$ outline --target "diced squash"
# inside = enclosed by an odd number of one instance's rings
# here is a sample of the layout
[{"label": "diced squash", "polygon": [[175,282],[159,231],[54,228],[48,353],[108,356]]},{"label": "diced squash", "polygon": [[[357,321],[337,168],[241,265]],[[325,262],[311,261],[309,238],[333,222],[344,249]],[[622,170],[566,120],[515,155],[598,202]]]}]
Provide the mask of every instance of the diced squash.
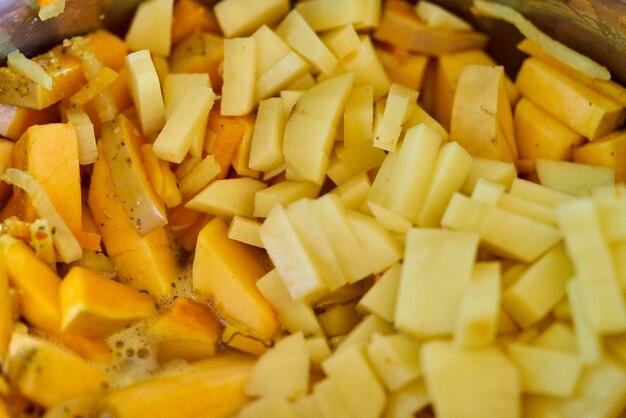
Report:
[{"label": "diced squash", "polygon": [[621,125],[626,117],[626,109],[622,105],[551,67],[547,64],[535,58],[528,58],[524,62],[517,76],[516,84],[521,94],[541,107],[575,131],[591,140],[598,139]]},{"label": "diced squash", "polygon": [[21,241],[14,241],[4,245],[4,258],[9,261],[7,267],[11,286],[20,289],[20,307],[21,315],[32,325],[54,337],[83,357],[89,359],[101,361],[109,358],[109,348],[103,340],[87,338],[77,334],[61,330],[61,313],[59,295],[60,278],[42,261],[37,258],[30,248]]},{"label": "diced squash", "polygon": [[620,181],[626,183],[626,131],[618,131],[581,146],[572,150],[572,161],[577,163],[590,165],[601,166],[615,169],[615,178],[616,182]]},{"label": "diced squash", "polygon": [[192,33],[184,39],[176,46],[172,52],[170,60],[170,69],[172,73],[208,73],[213,87],[217,92],[221,91],[222,81],[221,71],[219,70],[223,57],[223,40],[220,36],[210,33],[200,31]]},{"label": "diced squash", "polygon": [[467,31],[452,31],[428,26],[419,19],[409,2],[402,0],[392,0],[385,3],[382,19],[374,34],[376,39],[408,50],[412,52],[430,55],[436,55],[470,49],[479,49],[486,45],[487,37],[482,33]]},{"label": "diced squash", "polygon": [[125,210],[116,190],[101,142],[98,145],[100,157],[94,166],[88,197],[88,204],[96,223],[100,225],[100,230],[107,253],[117,267],[119,279],[124,282],[139,290],[146,290],[157,296],[168,295],[172,292],[171,282],[176,278],[176,262],[165,228],[159,227],[142,237],[137,233]]},{"label": "diced squash", "polygon": [[62,317],[61,327],[63,331],[68,331],[91,337],[99,337],[103,338],[138,320],[147,318],[155,313],[154,298],[148,295],[143,294],[132,288],[94,273],[82,267],[73,267],[65,277],[60,286],[60,302]]},{"label": "diced squash", "polygon": [[60,45],[45,53],[33,58],[35,62],[39,63],[52,78],[53,82],[53,90],[47,90],[42,86],[14,72],[7,67],[0,68],[0,83],[4,86],[0,95],[0,102],[11,105],[21,106],[33,109],[41,110],[61,100],[69,97],[77,91],[86,81],[81,60],[67,49],[84,49],[94,54],[104,65],[118,71],[123,66],[126,49],[126,44],[116,36],[104,30],[99,30],[83,37],[77,37],[70,39],[68,43]]},{"label": "diced squash", "polygon": [[50,342],[43,339],[18,332],[14,332],[11,341],[6,367],[13,383],[22,395],[45,407],[51,407],[60,402],[95,391],[103,389],[105,381],[103,373],[79,357]]},{"label": "diced squash", "polygon": [[278,328],[278,322],[275,313],[256,287],[256,281],[264,275],[266,271],[250,252],[245,245],[228,238],[228,227],[221,219],[215,218],[204,227],[198,237],[193,266],[193,292],[201,298],[210,300],[219,316],[226,321],[242,327],[242,331],[265,342],[271,342],[275,336]]},{"label": "diced squash", "polygon": [[189,361],[197,361],[215,354],[221,326],[209,306],[183,298],[177,298],[172,304],[170,309],[147,328],[147,334],[158,341],[158,361],[165,362],[176,359],[183,359]]},{"label": "diced squash", "polygon": [[237,117],[223,116],[219,113],[219,109],[216,105],[210,113],[209,117],[205,147],[206,152],[213,155],[215,159],[220,165],[221,169],[220,173],[215,178],[222,179],[226,177],[240,142],[248,135],[250,135],[254,128],[254,119],[249,117]]},{"label": "diced squash", "polygon": [[177,185],[176,178],[170,167],[168,162],[160,159],[155,155],[152,149],[152,144],[145,144],[141,146],[142,162],[151,184],[157,194],[166,206],[172,208],[177,206],[181,203],[182,199],[181,193]]},{"label": "diced squash", "polygon": [[139,416],[149,416],[153,418],[168,418],[174,416],[191,418],[201,416],[208,418],[219,418],[232,416],[249,401],[243,390],[254,363],[249,357],[230,355],[221,356],[186,366],[178,373],[156,377],[109,393],[103,400],[101,410],[105,413],[109,413],[119,418],[133,418]]},{"label": "diced squash", "polygon": [[[70,229],[82,230],[80,174],[78,155],[78,140],[71,124],[48,124],[30,127],[15,145],[12,156],[12,166],[29,172],[45,190],[54,206]],[[23,189],[15,188],[15,197],[16,211],[21,220],[32,221],[37,218],[37,214],[26,193]],[[50,164],[50,157],[55,155],[54,164]]]},{"label": "diced squash", "polygon": [[35,110],[19,106],[4,104],[0,104],[0,135],[15,141],[17,141],[28,128],[33,125],[39,125],[56,122],[60,119],[57,108],[53,106],[40,110]]},{"label": "diced squash", "polygon": [[175,45],[189,35],[195,32],[206,31],[218,34],[221,31],[218,24],[213,10],[205,6],[201,3],[195,0],[180,0],[175,2],[173,11],[172,34],[172,44]]},{"label": "diced squash", "polygon": [[[11,166],[12,155],[14,147],[14,142],[8,140],[4,138],[0,137],[0,173],[4,173],[6,169]],[[12,194],[13,188],[8,184],[4,182],[0,182],[0,202],[5,203],[9,197],[13,200],[13,196]]]},{"label": "diced squash", "polygon": [[0,358],[5,359],[8,351],[9,344],[13,330],[14,307],[12,306],[6,262],[3,255],[0,255]]},{"label": "diced squash", "polygon": [[406,54],[395,54],[378,47],[376,51],[378,57],[389,77],[391,82],[400,84],[413,90],[420,90],[425,79],[426,71],[430,61],[426,55],[408,53]]}]

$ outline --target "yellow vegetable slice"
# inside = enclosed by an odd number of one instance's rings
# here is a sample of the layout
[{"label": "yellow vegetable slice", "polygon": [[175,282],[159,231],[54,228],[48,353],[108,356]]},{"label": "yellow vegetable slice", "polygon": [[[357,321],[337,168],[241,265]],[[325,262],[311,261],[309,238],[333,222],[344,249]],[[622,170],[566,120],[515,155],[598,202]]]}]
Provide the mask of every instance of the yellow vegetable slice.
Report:
[{"label": "yellow vegetable slice", "polygon": [[568,66],[590,77],[601,80],[610,80],[611,76],[609,70],[588,57],[577,52],[563,44],[551,38],[539,29],[522,15],[512,8],[503,5],[481,0],[474,0],[473,5],[473,10],[475,14],[500,19],[512,24],[526,37],[537,44],[547,53]]},{"label": "yellow vegetable slice", "polygon": [[61,261],[68,263],[81,259],[83,252],[78,242],[67,225],[56,210],[49,197],[41,185],[27,172],[23,170],[13,168],[9,168],[0,176],[0,180],[13,185],[22,189],[27,193],[34,207],[41,218],[48,220],[52,228],[54,244],[60,255]]},{"label": "yellow vegetable slice", "polygon": [[34,61],[29,59],[18,50],[15,50],[7,55],[7,64],[10,69],[30,79],[43,87],[48,91],[52,90],[53,83],[52,78],[43,68],[41,65]]}]

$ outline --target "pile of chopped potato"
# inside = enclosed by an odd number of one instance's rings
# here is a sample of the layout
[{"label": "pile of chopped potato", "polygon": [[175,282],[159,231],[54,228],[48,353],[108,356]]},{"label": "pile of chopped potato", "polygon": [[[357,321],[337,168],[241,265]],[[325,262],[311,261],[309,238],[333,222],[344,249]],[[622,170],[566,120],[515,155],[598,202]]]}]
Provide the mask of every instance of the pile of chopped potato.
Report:
[{"label": "pile of chopped potato", "polygon": [[[265,417],[612,418],[626,411],[626,158],[626,89],[611,80],[607,69],[551,39],[510,8],[475,0],[474,13],[509,20],[527,37],[517,48],[529,55],[513,81],[483,49],[489,40],[465,21],[428,1],[383,0],[310,0],[291,3],[287,0],[222,0],[210,8],[197,0],[148,0],[140,4],[124,40],[103,30],[70,39],[31,60],[15,50],[0,73],[0,365],[0,417]],[[65,1],[40,1],[47,14],[61,13]]]}]

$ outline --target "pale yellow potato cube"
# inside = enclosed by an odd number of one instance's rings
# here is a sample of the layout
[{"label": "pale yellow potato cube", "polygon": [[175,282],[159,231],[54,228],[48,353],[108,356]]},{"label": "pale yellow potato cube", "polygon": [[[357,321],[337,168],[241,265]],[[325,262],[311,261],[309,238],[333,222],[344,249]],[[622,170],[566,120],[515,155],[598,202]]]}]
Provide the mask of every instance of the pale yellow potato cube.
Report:
[{"label": "pale yellow potato cube", "polygon": [[257,60],[256,55],[257,44],[253,37],[244,38],[224,39],[223,83],[220,112],[222,115],[233,116],[240,116],[245,115],[251,112],[255,103],[256,81],[256,64]]},{"label": "pale yellow potato cube", "polygon": [[412,226],[411,221],[401,215],[400,215],[373,201],[367,200],[367,206],[374,217],[383,227],[392,232],[401,234],[405,234]]},{"label": "pale yellow potato cube", "polygon": [[358,323],[346,337],[342,339],[336,349],[337,352],[355,347],[358,348],[365,348],[374,334],[388,335],[396,332],[391,324],[374,314],[369,314],[362,321]]},{"label": "pale yellow potato cube", "polygon": [[300,54],[305,58],[319,71],[328,76],[332,75],[338,64],[337,59],[320,39],[300,13],[296,10],[292,10],[282,21],[276,29],[276,34],[282,38],[291,48]]},{"label": "pale yellow potato cube", "polygon": [[475,264],[471,279],[464,293],[459,312],[454,334],[454,343],[459,347],[467,349],[485,348],[493,343],[497,330],[497,324],[499,316],[500,298],[500,271],[501,267],[499,262],[484,262]]},{"label": "pale yellow potato cube", "polygon": [[254,0],[225,0],[218,3],[214,8],[214,12],[221,29],[225,36],[229,38],[249,35],[260,26],[264,24],[271,26],[276,23],[289,12],[290,4],[288,0],[267,0],[261,3]]},{"label": "pale yellow potato cube", "polygon": [[318,32],[336,28],[349,24],[357,24],[363,21],[366,10],[365,3],[361,0],[344,0],[339,2],[332,0],[314,0],[310,1],[297,3],[295,8],[309,24],[313,30]]},{"label": "pale yellow potato cube", "polygon": [[390,395],[386,408],[384,418],[412,418],[421,410],[425,408],[431,403],[423,379],[420,379],[403,387]]},{"label": "pale yellow potato cube", "polygon": [[345,148],[355,144],[366,141],[371,141],[373,137],[373,87],[368,85],[358,87],[354,87],[351,92],[346,103],[343,121],[344,134],[343,136]]},{"label": "pale yellow potato cube", "polygon": [[283,205],[287,205],[302,198],[314,198],[319,194],[320,187],[312,183],[293,181],[282,181],[258,192],[254,198],[254,217],[267,217],[273,207],[279,204]]},{"label": "pale yellow potato cube", "polygon": [[260,181],[249,178],[244,177],[240,178],[219,180],[214,181],[188,201],[185,205],[187,208],[214,215],[228,217],[237,215],[247,217],[252,217],[254,209],[254,200],[257,192],[266,188],[266,184]]},{"label": "pale yellow potato cube", "polygon": [[292,298],[296,301],[312,302],[329,292],[327,286],[320,273],[317,262],[307,250],[304,244],[289,221],[284,206],[276,205],[271,211],[262,226],[260,232],[262,242]]},{"label": "pale yellow potato cube", "polygon": [[360,45],[357,52],[346,57],[339,62],[342,72],[354,74],[354,86],[370,85],[373,87],[374,99],[377,100],[386,95],[389,91],[391,82],[382,64],[379,59],[370,37],[366,35],[361,37]]},{"label": "pale yellow potato cube", "polygon": [[455,348],[449,341],[432,341],[424,344],[421,351],[421,363],[427,390],[437,417],[444,418],[471,418],[475,417],[488,418],[519,417],[521,409],[521,387],[520,374],[514,364],[497,347],[468,351]]},{"label": "pale yellow potato cube", "polygon": [[583,362],[577,354],[514,343],[507,346],[507,350],[510,357],[520,370],[523,391],[529,393],[563,397],[572,395],[581,376],[583,368]]},{"label": "pale yellow potato cube", "polygon": [[495,207],[497,203],[505,192],[506,187],[500,183],[495,182],[488,180],[484,178],[480,178],[477,182],[471,195],[471,199],[478,202]]},{"label": "pale yellow potato cube", "polygon": [[366,350],[370,361],[374,369],[388,390],[392,392],[397,390],[421,376],[420,353],[420,343],[402,334],[382,335],[378,334],[374,334]]},{"label": "pale yellow potato cube", "polygon": [[405,131],[413,127],[423,123],[436,132],[442,137],[444,142],[449,142],[449,134],[447,130],[436,120],[427,112],[423,109],[419,102],[417,103],[413,110],[412,114],[406,122],[404,123],[403,128]]},{"label": "pale yellow potato cube", "polygon": [[282,89],[290,86],[302,77],[309,74],[310,66],[298,53],[292,51],[280,59],[280,61],[270,68],[257,79],[255,93],[255,100],[261,100],[273,96],[281,91]]},{"label": "pale yellow potato cube", "polygon": [[361,41],[357,32],[352,24],[347,24],[345,25],[328,31],[320,35],[320,38],[333,54],[340,60],[341,60],[358,50]]},{"label": "pale yellow potato cube", "polygon": [[319,367],[324,360],[331,356],[331,351],[327,341],[324,336],[314,336],[306,338],[306,342],[312,364]]},{"label": "pale yellow potato cube", "polygon": [[252,396],[276,396],[294,399],[307,393],[309,385],[309,355],[302,332],[297,332],[281,339],[269,350],[258,359],[252,370],[245,387],[245,394]]},{"label": "pale yellow potato cube", "polygon": [[250,219],[238,216],[234,216],[229,226],[228,235],[229,238],[243,243],[261,248],[263,247],[259,234],[261,223]]},{"label": "pale yellow potato cube", "polygon": [[131,51],[137,51],[146,49],[155,54],[164,57],[168,57],[170,53],[172,41],[171,36],[171,28],[173,20],[173,6],[174,0],[149,0],[139,4],[125,38],[126,44]]},{"label": "pale yellow potato cube", "polygon": [[211,81],[208,73],[195,74],[177,73],[170,73],[164,78],[163,87],[163,98],[164,102],[166,119],[170,118],[174,110],[185,97],[188,92],[201,86],[211,87]]},{"label": "pale yellow potato cube", "polygon": [[344,181],[329,193],[336,194],[347,209],[358,210],[362,207],[367,197],[368,192],[371,185],[371,182],[367,173],[363,172],[351,177]]},{"label": "pale yellow potato cube", "polygon": [[451,335],[454,330],[464,293],[470,281],[478,246],[479,236],[473,233],[465,233],[434,229],[424,229],[412,228],[407,235],[404,261],[401,275],[395,314],[395,327],[401,331],[415,337],[430,337]]},{"label": "pale yellow potato cube", "polygon": [[597,211],[593,202],[589,199],[585,199],[566,204],[557,208],[557,220],[560,227],[563,232],[566,248],[574,268],[585,310],[592,326],[600,334],[608,334],[622,332],[626,329],[626,306],[608,244],[603,235]]},{"label": "pale yellow potato cube", "polygon": [[528,328],[544,318],[566,294],[566,285],[574,273],[571,263],[563,245],[559,244],[552,249],[527,268],[521,275],[518,280],[505,291],[502,296],[502,305],[515,321],[524,329]]},{"label": "pale yellow potato cube", "polygon": [[162,129],[165,123],[165,111],[161,88],[158,76],[148,50],[142,50],[127,55],[125,62],[130,74],[130,88],[140,124],[143,131],[144,135],[150,135],[156,133]]},{"label": "pale yellow potato cube", "polygon": [[197,164],[191,171],[179,180],[179,189],[183,197],[189,197],[194,195],[207,185],[210,181],[214,179],[221,170],[219,163],[215,159],[213,155],[208,155]]},{"label": "pale yellow potato cube", "polygon": [[256,65],[255,67],[257,79],[292,51],[290,47],[267,25],[262,25],[250,36],[256,40]]},{"label": "pale yellow potato cube", "polygon": [[454,194],[442,219],[442,226],[455,230],[479,233],[481,240],[481,246],[496,254],[519,261],[530,262],[536,259],[557,243],[562,237],[561,232],[557,229],[498,208],[474,201],[458,193]]},{"label": "pale yellow potato cube", "polygon": [[407,88],[397,83],[393,83],[390,88],[382,118],[376,128],[374,133],[373,146],[389,151],[394,151],[402,130],[402,124],[411,116],[419,94],[417,91]]},{"label": "pale yellow potato cube", "polygon": [[389,322],[393,322],[402,265],[396,263],[389,268],[360,300],[357,305],[358,309],[378,316]]},{"label": "pale yellow potato cube", "polygon": [[611,168],[594,166],[563,161],[558,161],[542,159],[537,159],[536,164],[536,169],[537,175],[541,184],[553,190],[573,195],[589,195],[592,188],[600,186],[614,184],[615,180],[615,170]]},{"label": "pale yellow potato cube", "polygon": [[[328,377],[335,385],[339,398],[351,415],[364,418],[380,416],[384,408],[386,400],[386,393],[370,366],[363,349],[356,347],[351,347],[337,352],[323,362],[321,366]],[[367,393],[366,397],[361,395]]]},{"label": "pale yellow potato cube", "polygon": [[198,127],[204,124],[213,105],[217,97],[211,88],[206,86],[198,86],[193,89],[188,91],[180,101],[160,132],[153,144],[153,152],[160,158],[167,161],[178,163],[182,162],[185,156],[198,137]]}]

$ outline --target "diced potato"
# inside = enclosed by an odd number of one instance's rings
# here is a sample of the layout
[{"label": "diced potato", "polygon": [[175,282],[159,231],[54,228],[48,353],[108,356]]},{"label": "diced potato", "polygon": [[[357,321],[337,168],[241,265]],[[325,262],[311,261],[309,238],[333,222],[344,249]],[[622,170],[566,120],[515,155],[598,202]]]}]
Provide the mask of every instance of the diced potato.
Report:
[{"label": "diced potato", "polygon": [[593,166],[585,164],[580,164],[563,161],[557,161],[542,159],[537,159],[537,174],[542,185],[559,192],[567,193],[573,195],[588,195],[591,189],[598,186],[614,184],[615,179],[615,169],[611,168]]},{"label": "diced potato", "polygon": [[423,22],[430,26],[445,29],[459,31],[468,31],[472,29],[471,25],[459,17],[436,4],[424,0],[420,0],[415,7],[416,14]]},{"label": "diced potato", "polygon": [[172,27],[173,7],[174,0],[150,0],[139,5],[128,30],[125,40],[130,50],[137,51],[146,49],[154,54],[165,57],[169,56],[172,42],[172,31],[169,29]]},{"label": "diced potato", "polygon": [[284,398],[271,396],[272,397],[263,397],[249,403],[240,410],[236,416],[238,418],[259,418],[264,417],[285,418],[297,418],[298,416],[288,401]]},{"label": "diced potato", "polygon": [[[352,416],[367,417],[377,417],[382,413],[386,400],[386,395],[384,389],[378,381],[369,364],[363,349],[356,347],[352,347],[337,352],[322,363],[322,367],[329,379],[334,383],[340,400]],[[367,393],[368,397],[361,397],[362,393]]]},{"label": "diced potato", "polygon": [[555,350],[561,350],[573,353],[577,352],[576,340],[573,328],[569,325],[563,322],[554,321],[548,328],[546,328],[543,332],[534,342],[534,345],[538,347]]},{"label": "diced potato", "polygon": [[516,84],[521,94],[543,108],[575,131],[591,140],[594,140],[610,132],[622,124],[626,116],[626,111],[622,105],[551,67],[535,58],[528,58],[523,64],[517,76]]},{"label": "diced potato", "polygon": [[542,394],[546,395],[564,397],[572,395],[581,376],[583,369],[583,364],[581,360],[576,354],[560,351],[528,346],[520,344],[508,344],[507,350],[513,362],[518,366],[521,376],[522,390],[527,393]]},{"label": "diced potato", "polygon": [[205,188],[186,203],[185,207],[206,213],[228,217],[236,215],[249,217],[253,216],[255,196],[257,192],[266,188],[266,184],[258,180],[245,177],[221,180],[214,181]]},{"label": "diced potato", "polygon": [[273,269],[257,281],[256,285],[259,290],[272,306],[277,313],[282,326],[292,333],[300,331],[306,334],[311,334],[319,329],[319,324],[310,306],[304,303],[295,301],[290,294],[285,284],[282,280],[277,270]]},{"label": "diced potato", "polygon": [[102,372],[81,358],[46,340],[15,331],[12,336],[5,367],[13,383],[22,395],[46,407],[50,407],[60,402],[85,394],[102,389],[105,382],[105,378]]},{"label": "diced potato", "polygon": [[603,355],[603,348],[599,333],[594,329],[590,315],[587,311],[586,302],[581,291],[581,283],[574,277],[567,283],[567,293],[570,310],[571,319],[573,323],[576,337],[577,348],[583,361],[587,364],[597,364],[601,359]]},{"label": "diced potato", "polygon": [[274,206],[278,204],[287,205],[302,198],[314,198],[318,195],[320,188],[317,184],[297,181],[290,181],[286,180],[256,192],[254,199],[254,210],[253,215],[256,217],[267,217]]},{"label": "diced potato", "polygon": [[499,418],[504,417],[518,417],[521,405],[521,387],[520,374],[514,364],[496,347],[480,350],[466,351],[455,348],[451,343],[443,341],[432,341],[423,345],[421,353],[421,363],[427,390],[438,418],[475,416]]},{"label": "diced potato", "polygon": [[450,137],[461,144],[473,157],[487,158],[509,162],[513,162],[517,157],[517,152],[514,135],[512,115],[504,84],[504,71],[502,67],[496,67],[480,65],[468,65],[463,71],[460,76],[453,103],[450,126]]},{"label": "diced potato", "polygon": [[405,386],[392,394],[389,399],[386,408],[385,418],[407,418],[414,417],[416,413],[425,408],[430,403],[430,399],[426,391],[425,382],[421,379]]},{"label": "diced potato", "polygon": [[607,242],[603,236],[597,212],[592,201],[588,200],[582,200],[560,206],[557,210],[557,217],[558,223],[563,232],[566,248],[573,265],[580,291],[584,308],[594,330],[600,334],[623,332],[626,327],[626,306],[624,298],[620,295],[620,286]]},{"label": "diced potato", "polygon": [[373,136],[373,90],[371,86],[364,86],[353,88],[348,98],[346,103],[343,121],[344,133],[344,146],[347,147],[362,142],[371,140]]},{"label": "diced potato", "polygon": [[549,188],[533,182],[519,178],[515,178],[510,185],[510,195],[524,199],[553,209],[562,204],[576,199],[570,195],[553,190]]},{"label": "diced potato", "polygon": [[472,166],[460,191],[468,195],[472,193],[479,179],[484,178],[488,180],[502,184],[508,189],[514,181],[517,181],[517,172],[514,164],[494,160],[479,158],[475,158],[473,161]]},{"label": "diced potato", "polygon": [[[395,313],[395,326],[401,331],[415,337],[425,337],[449,335],[453,333],[464,293],[470,281],[473,265],[477,250],[479,237],[472,233],[463,233],[441,230],[412,228],[408,233]],[[449,259],[454,259],[456,263],[450,264]]]},{"label": "diced potato", "polygon": [[141,146],[142,162],[152,185],[155,191],[163,201],[166,206],[171,208],[177,206],[181,203],[182,199],[177,183],[176,178],[170,167],[169,163],[158,158],[154,153],[152,149],[152,144],[145,144]]},{"label": "diced potato", "polygon": [[619,184],[612,186],[594,188],[592,191],[592,197],[596,206],[605,237],[609,241],[615,243],[626,241],[626,184]]},{"label": "diced potato", "polygon": [[394,334],[385,336],[378,334],[374,334],[367,348],[368,357],[374,369],[389,391],[393,392],[401,388],[421,376],[420,353],[420,343],[402,334]]},{"label": "diced potato", "polygon": [[546,316],[565,295],[567,282],[574,274],[573,268],[563,245],[557,245],[534,263],[520,276],[518,280],[503,293],[502,304],[506,310],[518,324],[525,329],[533,325]]},{"label": "diced potato", "polygon": [[480,49],[485,45],[487,40],[486,36],[478,32],[462,31],[453,31],[441,28],[430,27],[419,19],[410,3],[403,0],[393,0],[386,2],[382,20],[376,30],[374,35],[377,39],[408,50],[412,52],[423,53],[429,55],[436,55],[470,49]]},{"label": "diced potato", "polygon": [[403,234],[407,232],[412,227],[412,222],[404,217],[369,199],[366,206],[370,211],[376,220],[386,229],[392,232]]},{"label": "diced potato", "polygon": [[336,337],[341,338],[352,331],[362,318],[355,309],[355,303],[348,303],[346,304],[339,304],[328,308],[317,316],[319,322],[324,335],[330,338]]},{"label": "diced potato", "polygon": [[366,200],[369,189],[371,185],[371,181],[367,173],[363,172],[352,176],[340,184],[330,192],[337,195],[343,204],[347,209],[358,210],[362,207]]},{"label": "diced potato", "polygon": [[[450,203],[442,219],[442,226],[458,230],[478,233],[481,237],[481,245],[493,253],[517,260],[529,262],[534,260],[549,249],[561,239],[561,234],[558,229],[546,225],[492,206],[472,200],[460,194],[454,194]],[[524,240],[518,240],[519,236],[525,236]]]},{"label": "diced potato", "polygon": [[220,332],[220,325],[210,307],[184,298],[178,298],[173,301],[171,308],[166,313],[162,315],[146,329],[146,334],[158,342],[158,358],[162,363],[175,359],[182,359],[190,361],[195,361],[212,356],[216,353],[218,340]]},{"label": "diced potato", "polygon": [[556,219],[554,210],[552,208],[548,208],[537,203],[509,194],[502,194],[496,203],[496,206],[504,209],[552,226],[556,226]]},{"label": "diced potato", "polygon": [[278,22],[289,10],[290,6],[288,0],[272,0],[265,2],[261,5],[252,0],[226,0],[215,6],[214,11],[221,29],[225,36],[229,38],[249,35],[258,27],[264,24],[271,25]]},{"label": "diced potato", "polygon": [[499,183],[488,180],[484,178],[480,178],[477,183],[471,195],[471,200],[479,202],[491,206],[495,207],[505,193],[505,186]]},{"label": "diced potato", "polygon": [[[11,159],[11,165],[29,172],[46,192],[57,211],[69,228],[78,231],[82,230],[82,212],[79,158],[78,151],[78,141],[75,130],[70,124],[47,124],[31,126],[23,135],[13,148]],[[15,187],[14,195],[17,215],[22,219],[28,221],[33,221],[38,217],[37,213],[25,191]],[[53,165],[50,160],[52,155],[57,155]]]},{"label": "diced potato", "polygon": [[327,48],[300,13],[296,10],[292,10],[282,21],[276,29],[276,34],[282,38],[292,49],[300,54],[305,58],[318,70],[330,77],[338,64],[338,61]]},{"label": "diced potato", "polygon": [[214,218],[203,228],[198,237],[193,266],[193,292],[201,298],[210,300],[219,316],[228,323],[241,326],[253,337],[257,338],[264,342],[270,343],[275,336],[278,326],[277,318],[270,306],[257,289],[255,284],[258,279],[265,275],[265,270],[245,245],[228,238],[227,225],[218,218]]},{"label": "diced potato", "polygon": [[295,8],[309,24],[314,31],[322,31],[337,28],[349,24],[357,24],[363,21],[365,10],[365,2],[358,0],[348,0],[340,2],[336,2],[332,0],[316,0],[309,2],[298,3]]},{"label": "diced potato", "polygon": [[326,359],[331,356],[331,351],[327,341],[323,335],[318,337],[310,337],[306,339],[307,348],[308,348],[312,365],[319,368],[322,362]]},{"label": "diced potato", "polygon": [[144,134],[149,135],[158,132],[165,125],[165,111],[160,83],[149,52],[146,49],[129,54],[126,58],[126,65],[130,71],[130,83],[133,100],[136,108],[138,117]]},{"label": "diced potato", "polygon": [[360,300],[357,306],[357,308],[379,316],[389,322],[393,322],[398,289],[400,281],[401,268],[401,264],[395,264],[390,267]]},{"label": "diced potato", "polygon": [[185,416],[202,416],[213,418],[232,416],[249,401],[243,390],[252,368],[253,362],[250,357],[229,354],[185,366],[178,372],[173,373],[138,382],[125,388],[112,391],[106,396],[101,405],[102,413],[109,413],[120,418],[131,418],[144,415],[156,418],[166,418],[174,415]]},{"label": "diced potato", "polygon": [[343,417],[347,417],[351,416],[349,411],[341,399],[337,389],[337,384],[330,379],[325,379],[316,384],[313,389],[313,393],[314,407],[319,411],[320,415],[315,415],[324,418],[330,418],[338,416]]},{"label": "diced potato", "polygon": [[94,273],[82,267],[73,267],[64,278],[60,286],[60,304],[62,316],[61,329],[92,337],[105,337],[136,321],[150,317],[155,313],[154,300],[152,296],[143,294],[132,288]]},{"label": "diced potato", "polygon": [[259,231],[262,224],[250,219],[238,216],[234,216],[229,227],[228,234],[229,238],[243,243],[261,248],[263,248],[263,245],[260,239]]},{"label": "diced potato", "polygon": [[322,41],[339,60],[342,60],[358,50],[360,42],[359,36],[353,24],[346,24],[325,32],[320,36]]},{"label": "diced potato", "polygon": [[376,128],[373,141],[374,146],[389,151],[394,151],[402,129],[402,125],[409,117],[412,113],[418,97],[418,92],[407,88],[397,84],[392,84],[387,99],[383,115]]},{"label": "diced potato", "polygon": [[309,354],[302,332],[297,332],[280,340],[257,361],[245,386],[245,394],[252,396],[280,396],[295,399],[307,393],[309,385]]},{"label": "diced potato", "polygon": [[354,86],[372,85],[375,100],[380,99],[388,93],[390,86],[390,82],[389,77],[386,73],[384,68],[377,55],[372,42],[369,36],[362,37],[356,53],[351,54],[340,61],[340,67],[344,72],[354,74]]},{"label": "diced potato", "polygon": [[500,271],[501,267],[498,262],[483,262],[475,264],[471,279],[464,293],[456,323],[454,341],[457,346],[467,349],[472,349],[488,347],[494,340],[497,330],[497,324],[499,317],[500,295]]},{"label": "diced potato", "polygon": [[283,109],[283,100],[280,98],[270,98],[265,100],[260,101],[255,122],[254,130],[251,141],[249,160],[249,167],[254,170],[267,172],[281,165],[284,161],[282,146],[284,132],[287,116]]},{"label": "diced potato", "polygon": [[180,179],[179,184],[179,189],[181,194],[186,197],[195,195],[217,176],[221,170],[220,166],[216,161],[213,155],[207,155],[202,161],[193,168],[190,172]]},{"label": "diced potato", "polygon": [[223,74],[224,82],[222,88],[222,97],[220,109],[221,114],[227,116],[239,116],[248,114],[254,106],[255,92],[257,46],[256,41],[253,37],[246,38],[224,39],[224,51]]}]

